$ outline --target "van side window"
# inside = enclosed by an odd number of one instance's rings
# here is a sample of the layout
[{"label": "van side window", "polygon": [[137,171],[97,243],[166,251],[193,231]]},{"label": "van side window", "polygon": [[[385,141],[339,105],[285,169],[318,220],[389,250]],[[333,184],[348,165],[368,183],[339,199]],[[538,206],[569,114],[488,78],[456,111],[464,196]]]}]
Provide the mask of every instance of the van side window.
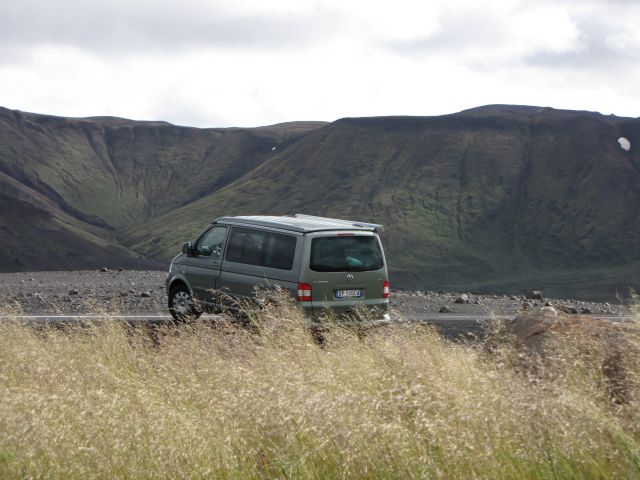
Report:
[{"label": "van side window", "polygon": [[270,233],[265,250],[264,259],[264,264],[266,267],[287,270],[291,270],[293,263],[296,243],[296,239],[294,236]]},{"label": "van side window", "polygon": [[239,228],[233,228],[226,255],[225,260],[232,262],[241,263],[279,269],[288,270],[292,269],[296,243],[296,237],[293,236]]}]

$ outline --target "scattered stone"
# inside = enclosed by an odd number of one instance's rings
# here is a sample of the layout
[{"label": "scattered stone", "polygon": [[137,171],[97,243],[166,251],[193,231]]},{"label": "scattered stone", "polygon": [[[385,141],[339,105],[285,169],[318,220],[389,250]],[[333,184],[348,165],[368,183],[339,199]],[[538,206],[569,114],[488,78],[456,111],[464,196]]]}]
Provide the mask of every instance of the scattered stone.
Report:
[{"label": "scattered stone", "polygon": [[124,297],[128,296],[129,293],[125,291],[121,291],[120,294],[120,296]]},{"label": "scattered stone", "polygon": [[527,294],[527,299],[538,300],[543,300],[543,295],[541,291],[533,290]]},{"label": "scattered stone", "polygon": [[580,313],[583,314],[592,314],[592,310],[590,308],[586,307],[583,307],[580,309]]},{"label": "scattered stone", "polygon": [[545,304],[546,307],[551,307],[552,305],[553,304],[549,301],[546,301]]},{"label": "scattered stone", "polygon": [[139,296],[143,298],[147,298],[151,297],[151,293],[149,292],[141,292]]},{"label": "scattered stone", "polygon": [[453,312],[452,308],[451,308],[447,306],[443,306],[439,309],[439,313],[451,313]]},{"label": "scattered stone", "polygon": [[103,273],[105,272],[109,272],[109,269],[107,267],[103,267],[98,271]]},{"label": "scattered stone", "polygon": [[543,315],[548,316],[554,316],[554,317],[558,315],[558,311],[554,308],[549,306],[545,306],[545,307],[540,308],[540,311]]},{"label": "scattered stone", "polygon": [[469,303],[469,296],[466,294],[461,294],[455,299],[454,303],[460,304]]},{"label": "scattered stone", "polygon": [[529,302],[524,302],[522,305],[523,310],[528,311],[533,309],[533,304]]},{"label": "scattered stone", "polygon": [[68,294],[71,295],[78,295],[79,293],[80,292],[76,289],[73,289],[69,290]]},{"label": "scattered stone", "polygon": [[517,297],[514,295],[513,294],[510,298],[510,300],[515,301],[519,300],[518,297]]},{"label": "scattered stone", "polygon": [[574,306],[572,306],[562,305],[558,307],[558,310],[568,314],[577,314],[579,313],[578,309]]},{"label": "scattered stone", "polygon": [[118,268],[118,272],[122,272],[125,270],[122,268]]},{"label": "scattered stone", "polygon": [[481,303],[479,299],[477,297],[474,302],[474,304],[479,305]]},{"label": "scattered stone", "polygon": [[61,299],[65,302],[70,302],[72,301],[70,297],[66,296],[65,296]]}]

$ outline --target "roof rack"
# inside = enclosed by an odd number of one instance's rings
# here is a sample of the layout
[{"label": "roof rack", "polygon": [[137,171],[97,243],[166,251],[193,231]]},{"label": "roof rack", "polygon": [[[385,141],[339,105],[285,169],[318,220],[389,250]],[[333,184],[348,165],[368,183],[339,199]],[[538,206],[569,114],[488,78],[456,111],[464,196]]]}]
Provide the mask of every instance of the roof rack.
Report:
[{"label": "roof rack", "polygon": [[347,220],[324,217],[315,216],[302,214],[296,214],[292,217],[297,218],[318,221],[325,221],[335,223],[343,224],[346,226],[350,226],[362,228],[372,228],[375,232],[380,233],[384,231],[384,227],[382,225],[378,224],[359,222]]}]

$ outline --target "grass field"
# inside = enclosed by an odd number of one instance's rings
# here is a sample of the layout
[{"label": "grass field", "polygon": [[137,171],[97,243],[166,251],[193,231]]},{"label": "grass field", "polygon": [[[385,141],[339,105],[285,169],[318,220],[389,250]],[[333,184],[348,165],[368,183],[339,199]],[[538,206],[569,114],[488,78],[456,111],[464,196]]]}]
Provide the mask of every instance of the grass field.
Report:
[{"label": "grass field", "polygon": [[427,326],[409,324],[374,329],[328,328],[322,347],[312,338],[295,308],[282,304],[255,313],[254,328],[194,323],[151,332],[112,322],[60,329],[37,329],[10,322],[0,323],[0,478],[492,478],[640,478],[640,343],[636,326],[629,326],[619,363],[624,366],[624,399],[613,399],[603,363],[607,348],[601,338],[565,337],[548,344],[543,357],[527,356],[503,335],[492,336],[492,350],[479,343],[449,343]]}]

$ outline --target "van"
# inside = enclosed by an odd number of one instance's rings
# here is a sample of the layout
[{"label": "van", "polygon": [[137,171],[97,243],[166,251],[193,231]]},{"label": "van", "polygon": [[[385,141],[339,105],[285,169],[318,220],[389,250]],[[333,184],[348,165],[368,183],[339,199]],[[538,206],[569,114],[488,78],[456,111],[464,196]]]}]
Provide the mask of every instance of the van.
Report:
[{"label": "van", "polygon": [[388,319],[389,285],[386,261],[379,236],[381,225],[297,214],[290,216],[239,216],[218,218],[200,233],[193,242],[185,243],[181,253],[172,260],[166,283],[169,310],[176,320],[199,316],[203,311],[218,312],[237,309],[248,300],[255,300],[257,291],[279,287],[291,294],[309,318],[317,319],[331,312],[339,316],[353,314],[358,309],[370,310],[377,318]]}]

